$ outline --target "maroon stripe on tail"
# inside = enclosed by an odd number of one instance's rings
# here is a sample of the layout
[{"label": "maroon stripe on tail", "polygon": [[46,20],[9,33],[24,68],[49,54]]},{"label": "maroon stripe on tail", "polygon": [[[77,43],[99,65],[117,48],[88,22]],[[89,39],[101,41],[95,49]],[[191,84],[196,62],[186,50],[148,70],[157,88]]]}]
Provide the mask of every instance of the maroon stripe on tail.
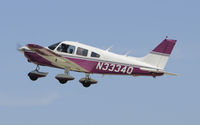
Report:
[{"label": "maroon stripe on tail", "polygon": [[172,40],[167,39],[163,40],[154,50],[153,48],[153,52],[156,52],[166,54],[171,54],[171,53],[173,49],[175,44],[176,44],[176,40]]}]

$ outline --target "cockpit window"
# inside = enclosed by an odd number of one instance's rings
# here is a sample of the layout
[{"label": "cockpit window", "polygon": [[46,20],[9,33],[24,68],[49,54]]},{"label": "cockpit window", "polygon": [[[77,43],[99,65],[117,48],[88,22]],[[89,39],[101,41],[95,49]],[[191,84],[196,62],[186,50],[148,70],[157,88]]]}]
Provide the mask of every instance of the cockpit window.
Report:
[{"label": "cockpit window", "polygon": [[92,52],[91,55],[91,57],[94,57],[99,58],[100,56],[100,55],[94,52]]},{"label": "cockpit window", "polygon": [[65,44],[61,44],[57,49],[58,51],[67,53],[72,54],[73,54],[75,50],[75,46]]},{"label": "cockpit window", "polygon": [[61,42],[48,46],[49,49],[54,50],[60,43]]},{"label": "cockpit window", "polygon": [[79,55],[83,56],[87,56],[88,52],[88,50],[83,48],[78,47],[76,54]]}]

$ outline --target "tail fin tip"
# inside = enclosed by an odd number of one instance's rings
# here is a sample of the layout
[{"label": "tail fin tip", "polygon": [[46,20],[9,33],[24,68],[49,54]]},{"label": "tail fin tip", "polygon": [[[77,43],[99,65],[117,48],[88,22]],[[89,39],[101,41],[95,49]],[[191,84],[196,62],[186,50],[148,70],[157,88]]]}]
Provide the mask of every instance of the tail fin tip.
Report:
[{"label": "tail fin tip", "polygon": [[168,37],[165,37],[167,38],[163,40],[157,47],[152,50],[152,52],[155,52],[165,54],[169,54],[170,55],[175,45],[177,40],[168,39]]}]

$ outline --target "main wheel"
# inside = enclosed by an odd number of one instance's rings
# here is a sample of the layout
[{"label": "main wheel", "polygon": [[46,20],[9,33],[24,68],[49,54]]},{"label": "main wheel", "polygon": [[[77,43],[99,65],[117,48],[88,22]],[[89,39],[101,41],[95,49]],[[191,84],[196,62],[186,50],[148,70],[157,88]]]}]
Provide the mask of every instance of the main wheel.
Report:
[{"label": "main wheel", "polygon": [[33,76],[29,76],[29,77],[32,81],[36,81],[38,78],[39,77]]},{"label": "main wheel", "polygon": [[88,82],[83,82],[82,85],[87,88],[88,87],[92,84]]},{"label": "main wheel", "polygon": [[67,80],[61,79],[59,79],[59,81],[62,85],[63,84],[67,83]]}]

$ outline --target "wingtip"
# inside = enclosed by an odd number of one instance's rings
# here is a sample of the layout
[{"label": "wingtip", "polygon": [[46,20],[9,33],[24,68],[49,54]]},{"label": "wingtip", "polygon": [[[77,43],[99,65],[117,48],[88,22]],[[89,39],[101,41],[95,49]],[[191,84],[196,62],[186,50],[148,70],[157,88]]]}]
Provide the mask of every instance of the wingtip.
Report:
[{"label": "wingtip", "polygon": [[179,76],[179,74],[174,73],[165,72],[163,73],[171,76]]}]

